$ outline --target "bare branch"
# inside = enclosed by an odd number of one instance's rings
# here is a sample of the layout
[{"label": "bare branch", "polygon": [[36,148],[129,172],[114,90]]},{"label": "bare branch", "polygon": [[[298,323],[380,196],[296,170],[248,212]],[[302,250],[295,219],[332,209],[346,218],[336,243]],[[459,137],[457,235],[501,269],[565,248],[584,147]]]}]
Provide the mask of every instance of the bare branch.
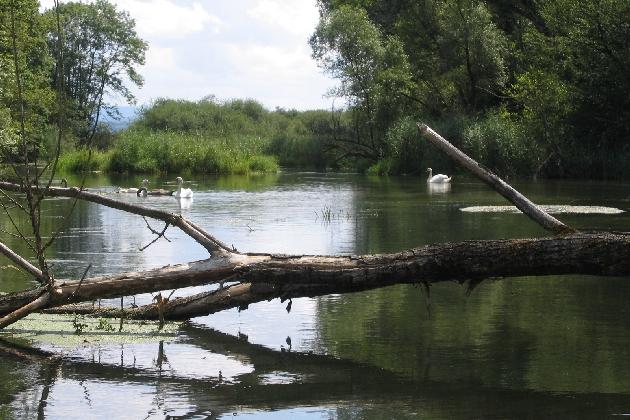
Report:
[{"label": "bare branch", "polygon": [[[112,208],[147,217],[163,221],[179,228],[205,248],[211,253],[233,253],[232,249],[208,233],[197,225],[187,220],[180,215],[166,212],[161,210],[148,208],[106,197],[98,194],[82,191],[78,188],[62,188],[36,189],[31,186],[32,192],[52,197],[64,197],[77,198],[86,201],[92,202]],[[17,184],[0,181],[0,189],[17,192],[24,192],[26,188]]]},{"label": "bare branch", "polygon": [[167,221],[162,231],[160,232],[155,231],[149,224],[145,217],[143,217],[146,223],[148,228],[152,233],[156,235],[156,238],[155,238],[149,243],[140,249],[140,251],[144,251],[145,250],[160,239],[162,237],[168,241],[168,242],[172,242],[165,236],[166,231],[170,225]]},{"label": "bare branch", "polygon": [[0,206],[2,208],[11,224],[17,233],[17,236],[24,241],[24,242],[35,255],[37,252],[35,246],[31,243],[18,226],[4,202],[0,200]]},{"label": "bare branch", "polygon": [[4,243],[0,242],[0,252],[27,272],[32,275],[41,283],[47,280],[40,270],[25,259],[13,251],[7,246]]},{"label": "bare branch", "polygon": [[448,156],[480,179],[512,203],[520,210],[529,217],[544,228],[557,234],[563,234],[574,233],[575,229],[571,228],[549,214],[536,205],[492,172],[485,168],[454,146],[425,124],[418,124],[419,133],[423,136]]},{"label": "bare branch", "polygon": [[[14,206],[14,207],[19,209],[23,211],[24,213],[28,214],[28,211],[19,202],[12,197],[8,195],[5,191],[1,190],[0,189],[0,194],[6,199],[10,201]],[[4,204],[3,207],[5,207]]]}]

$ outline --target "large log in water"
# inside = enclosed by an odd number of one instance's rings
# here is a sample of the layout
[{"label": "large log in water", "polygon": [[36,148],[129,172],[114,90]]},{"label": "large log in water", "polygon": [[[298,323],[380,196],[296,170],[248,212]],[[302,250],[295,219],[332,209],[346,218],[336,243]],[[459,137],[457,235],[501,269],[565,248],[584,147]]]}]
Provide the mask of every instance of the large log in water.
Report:
[{"label": "large log in water", "polygon": [[[277,298],[313,297],[327,294],[356,292],[403,283],[421,283],[428,284],[446,281],[459,281],[538,275],[586,274],[605,276],[630,276],[630,234],[594,234],[579,234],[553,238],[470,241],[458,243],[432,245],[393,254],[360,256],[306,256],[246,255],[238,254],[154,270],[85,279],[80,286],[78,281],[57,282],[58,293],[47,305],[52,307],[104,297],[113,297],[172,288],[224,282],[241,282],[218,290],[169,301],[160,308],[166,319],[180,319],[203,315],[235,307],[245,307],[251,303]],[[25,297],[25,292],[0,297],[0,315],[10,312],[36,297],[36,291]],[[158,319],[158,304],[125,311],[125,316]],[[99,315],[120,315],[116,310],[104,310]]]}]

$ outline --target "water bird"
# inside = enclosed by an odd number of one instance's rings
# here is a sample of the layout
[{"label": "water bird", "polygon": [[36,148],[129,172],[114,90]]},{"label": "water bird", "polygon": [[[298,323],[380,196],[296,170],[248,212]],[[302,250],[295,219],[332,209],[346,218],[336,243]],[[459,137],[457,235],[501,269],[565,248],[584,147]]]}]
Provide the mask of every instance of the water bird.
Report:
[{"label": "water bird", "polygon": [[178,187],[174,194],[173,195],[178,198],[192,198],[193,196],[193,192],[191,189],[187,188],[182,188],[182,186],[184,181],[183,181],[182,177],[177,177],[176,179]]},{"label": "water bird", "polygon": [[432,175],[432,168],[427,168],[428,177],[427,180],[428,183],[447,183],[451,182],[452,178],[452,176],[450,177],[446,176],[448,175],[440,174]]},{"label": "water bird", "polygon": [[[137,196],[147,197],[148,196],[172,196],[175,192],[174,190],[158,189],[153,189],[149,190],[147,187],[149,181],[147,180],[143,180],[143,185],[137,192]],[[146,185],[145,186],[145,181],[146,181]]]},{"label": "water bird", "polygon": [[117,193],[135,193],[137,194],[139,190],[143,187],[146,188],[148,184],[148,180],[144,179],[146,180],[143,180],[140,188],[131,187],[129,188],[119,188],[117,191]]}]

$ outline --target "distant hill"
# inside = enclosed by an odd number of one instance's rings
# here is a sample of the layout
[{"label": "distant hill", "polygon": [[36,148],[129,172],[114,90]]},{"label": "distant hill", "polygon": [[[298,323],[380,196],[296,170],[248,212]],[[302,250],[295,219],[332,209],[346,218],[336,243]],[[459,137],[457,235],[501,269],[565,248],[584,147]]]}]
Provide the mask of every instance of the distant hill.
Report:
[{"label": "distant hill", "polygon": [[119,131],[127,127],[137,118],[139,109],[133,106],[119,106],[117,108],[121,115],[120,119],[114,119],[110,117],[106,114],[101,117],[101,122],[108,125],[113,131]]}]

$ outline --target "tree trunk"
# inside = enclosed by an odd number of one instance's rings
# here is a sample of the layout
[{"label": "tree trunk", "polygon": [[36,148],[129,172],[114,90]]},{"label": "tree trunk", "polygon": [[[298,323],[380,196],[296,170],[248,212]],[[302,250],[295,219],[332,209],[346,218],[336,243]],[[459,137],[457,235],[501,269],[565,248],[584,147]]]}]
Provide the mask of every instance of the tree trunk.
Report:
[{"label": "tree trunk", "polygon": [[546,229],[557,234],[564,234],[573,233],[576,231],[569,227],[541,209],[495,174],[485,168],[458,149],[425,124],[418,124],[418,129],[423,136],[451,158],[491,187],[515,205],[520,210]]},{"label": "tree trunk", "polygon": [[[143,272],[85,279],[79,288],[78,282],[58,282],[60,291],[47,307],[52,307],[104,297],[113,297],[178,287],[235,281],[239,283],[196,295],[171,300],[160,308],[155,304],[125,311],[125,317],[157,319],[161,310],[166,319],[182,319],[209,314],[229,308],[246,307],[251,303],[278,298],[284,299],[363,291],[396,284],[479,281],[484,279],[523,276],[582,274],[606,276],[630,276],[630,234],[579,234],[553,238],[471,241],[449,244],[432,245],[393,254],[358,256],[301,256],[241,255],[208,260]],[[32,296],[24,296],[24,292],[0,296],[0,315],[12,311],[34,298],[35,290]],[[120,316],[120,310],[110,308],[98,311],[77,306],[63,309],[62,312],[77,311],[105,316]]]}]

